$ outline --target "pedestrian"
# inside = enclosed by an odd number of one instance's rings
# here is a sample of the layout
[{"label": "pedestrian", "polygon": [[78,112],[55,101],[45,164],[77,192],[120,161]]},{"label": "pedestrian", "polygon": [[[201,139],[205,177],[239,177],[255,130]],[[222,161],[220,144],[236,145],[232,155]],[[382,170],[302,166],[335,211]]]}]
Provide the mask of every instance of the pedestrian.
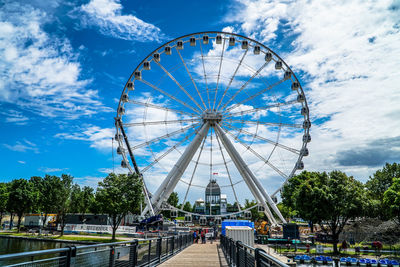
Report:
[{"label": "pedestrian", "polygon": [[206,244],[206,239],[204,231],[204,229],[201,233],[202,244]]},{"label": "pedestrian", "polygon": [[195,243],[197,238],[197,233],[195,230],[193,233],[193,243]]}]

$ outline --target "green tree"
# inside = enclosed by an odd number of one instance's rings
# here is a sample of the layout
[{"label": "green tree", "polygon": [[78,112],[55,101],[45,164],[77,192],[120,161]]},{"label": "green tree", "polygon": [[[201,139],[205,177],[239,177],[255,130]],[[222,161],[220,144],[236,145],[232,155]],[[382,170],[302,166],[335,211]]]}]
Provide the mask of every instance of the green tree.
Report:
[{"label": "green tree", "polygon": [[108,214],[112,229],[112,239],[115,240],[115,234],[124,216],[129,212],[133,214],[138,214],[140,211],[140,203],[143,203],[142,184],[141,179],[135,174],[130,175],[110,173],[103,181],[99,183],[96,195],[96,200],[99,204],[100,208],[102,212]]},{"label": "green tree", "polygon": [[188,212],[192,212],[192,206],[188,200],[184,205],[183,208],[183,210]]},{"label": "green tree", "polygon": [[[259,212],[258,213],[258,208],[254,208],[250,210],[250,211],[252,215],[252,220],[257,221],[264,218],[264,214]],[[254,200],[250,201],[249,199],[245,199],[244,209],[246,209],[257,205],[257,202]]]},{"label": "green tree", "polygon": [[389,208],[385,204],[383,200],[384,198],[384,194],[388,188],[392,185],[393,178],[400,177],[400,164],[394,163],[392,164],[386,163],[382,169],[375,172],[372,177],[370,177],[366,184],[368,190],[368,194],[372,201],[370,206],[368,214],[373,217],[378,217],[384,220],[390,219],[390,215]]},{"label": "green tree", "polygon": [[47,220],[48,214],[53,213],[58,213],[60,204],[61,205],[62,198],[61,194],[66,191],[62,190],[63,184],[61,178],[56,176],[45,175],[42,181],[40,193],[40,202],[41,210],[44,214],[43,227],[44,227]]},{"label": "green tree", "polygon": [[[172,192],[167,201],[167,203],[174,207],[178,207],[179,199],[178,193],[176,192]],[[171,216],[171,214],[169,210],[165,210],[161,212],[164,217],[170,218]]]},{"label": "green tree", "polygon": [[[365,190],[361,182],[357,181],[352,177],[348,177],[345,173],[338,171],[333,171],[328,174],[313,172],[314,173],[303,172],[301,178],[297,177],[290,179],[288,183],[290,185],[292,179],[296,182],[301,181],[296,188],[294,186],[291,194],[282,194],[283,200],[287,203],[292,203],[292,208],[297,211],[300,217],[319,224],[325,232],[331,234],[334,244],[334,253],[338,253],[337,246],[339,236],[349,219],[363,215],[364,211],[364,206],[367,201]],[[290,200],[286,198],[293,198]]]},{"label": "green tree", "polygon": [[7,210],[7,204],[9,195],[8,190],[8,184],[6,183],[1,182],[0,185],[0,227],[4,215]]},{"label": "green tree", "polygon": [[288,222],[290,218],[292,218],[297,215],[297,212],[290,207],[281,202],[277,204],[277,206],[281,213],[283,217],[287,219]]},{"label": "green tree", "polygon": [[391,214],[396,220],[400,227],[400,178],[394,178],[392,184],[384,194],[384,204],[388,207]]},{"label": "green tree", "polygon": [[70,212],[71,206],[71,195],[73,183],[73,177],[69,175],[63,174],[62,173],[61,179],[56,179],[55,182],[57,183],[55,188],[54,189],[57,195],[56,202],[54,204],[57,209],[57,220],[60,225],[61,229],[61,236],[63,236],[64,232],[66,215]]},{"label": "green tree", "polygon": [[70,213],[75,213],[73,214],[79,213],[82,205],[82,194],[80,186],[77,184],[73,184],[71,190],[71,204]]},{"label": "green tree", "polygon": [[33,203],[31,211],[35,213],[39,213],[42,212],[42,207],[43,209],[41,198],[42,200],[42,197],[45,192],[43,192],[43,178],[39,176],[32,176],[29,181],[32,185],[32,192],[34,196]]},{"label": "green tree", "polygon": [[328,178],[327,174],[325,173],[310,172],[304,171],[302,173],[290,179],[288,183],[283,187],[282,192],[283,205],[287,206],[293,210],[296,210],[298,215],[303,219],[309,222],[311,232],[314,232],[314,224],[318,221],[320,217],[320,213],[316,206],[320,205],[321,201],[320,196],[320,192],[324,187]]},{"label": "green tree", "polygon": [[20,230],[21,222],[23,215],[31,210],[34,203],[35,196],[33,191],[33,187],[31,183],[24,179],[15,179],[10,184],[9,191],[9,195],[8,199],[9,209],[13,212],[18,216],[18,221],[17,225],[18,233]]},{"label": "green tree", "polygon": [[79,212],[83,217],[86,213],[90,212],[91,208],[92,207],[95,200],[95,198],[94,189],[88,186],[84,186],[81,192],[82,196],[81,204]]},{"label": "green tree", "polygon": [[71,208],[70,212],[73,213],[77,213],[82,215],[83,216],[91,210],[93,210],[92,206],[95,198],[94,193],[94,189],[88,186],[81,188],[78,184],[74,184],[72,187],[71,196]]}]

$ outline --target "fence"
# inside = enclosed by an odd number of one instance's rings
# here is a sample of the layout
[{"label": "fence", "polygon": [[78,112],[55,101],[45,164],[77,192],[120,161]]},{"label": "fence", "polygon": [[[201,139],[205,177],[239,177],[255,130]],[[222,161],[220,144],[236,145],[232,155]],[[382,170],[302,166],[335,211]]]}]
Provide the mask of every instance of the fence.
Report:
[{"label": "fence", "polygon": [[235,241],[222,235],[221,236],[221,248],[224,253],[229,266],[242,267],[270,267],[274,266],[281,267],[289,267],[289,266],[275,258],[267,254],[264,250],[257,248],[250,247],[244,244],[239,241]]},{"label": "fence", "polygon": [[187,247],[193,243],[193,238],[191,234],[184,235],[146,239],[140,239],[132,241],[119,242],[113,243],[61,248],[3,255],[0,255],[0,266],[36,267],[49,266],[65,267],[82,266],[82,267],[89,266],[94,267],[99,266],[120,267],[143,266],[154,266],[164,261],[168,258]]}]

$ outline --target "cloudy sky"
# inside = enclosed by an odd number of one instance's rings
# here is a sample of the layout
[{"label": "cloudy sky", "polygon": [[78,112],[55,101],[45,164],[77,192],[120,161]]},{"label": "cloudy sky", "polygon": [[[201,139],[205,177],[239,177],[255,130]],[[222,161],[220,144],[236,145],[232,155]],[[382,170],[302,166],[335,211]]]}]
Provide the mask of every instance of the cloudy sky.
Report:
[{"label": "cloudy sky", "polygon": [[[120,97],[125,84],[136,67],[149,53],[168,41],[186,34],[204,31],[229,31],[250,37],[262,43],[281,56],[296,74],[306,95],[310,111],[312,141],[308,146],[311,155],[303,159],[306,169],[320,171],[342,170],[362,181],[387,162],[400,161],[400,1],[229,1],[134,1],[100,0],[66,2],[60,1],[7,1],[0,2],[0,160],[0,181],[8,181],[15,178],[28,178],[35,175],[70,173],[79,184],[93,186],[110,171],[125,171],[120,168],[121,158],[116,155],[113,161],[111,140],[115,133],[114,120]],[[247,158],[269,192],[282,181],[268,180],[269,172],[258,169],[253,155]],[[165,174],[157,166],[149,170],[149,187],[153,192]],[[137,151],[140,166],[144,168],[151,160],[148,149],[142,148]],[[144,132],[129,130],[133,143],[153,138]],[[298,144],[299,135],[283,131],[282,139],[289,144]],[[185,147],[184,143],[181,148],[170,154],[166,168],[171,168]],[[198,59],[193,55],[190,67],[194,74],[201,69]],[[129,122],[137,121],[134,105],[126,113]],[[278,164],[292,166],[295,162],[283,154]],[[156,103],[157,95],[148,96],[144,93],[135,95],[138,101],[143,97]],[[185,119],[184,115],[170,112],[168,119]],[[176,188],[183,197],[185,191],[185,182]],[[235,60],[240,56],[234,50],[226,51]],[[219,52],[212,42],[208,55]],[[156,119],[161,114],[149,112],[148,118]],[[161,147],[150,153],[162,153],[167,147]],[[224,68],[227,76],[231,75],[234,69]],[[220,177],[227,177],[223,170],[217,170]],[[199,189],[190,200],[201,196]],[[227,79],[221,79],[221,86],[227,85]],[[174,146],[171,140],[162,144]],[[150,135],[163,134],[151,130]],[[167,102],[157,99],[160,106]]]}]

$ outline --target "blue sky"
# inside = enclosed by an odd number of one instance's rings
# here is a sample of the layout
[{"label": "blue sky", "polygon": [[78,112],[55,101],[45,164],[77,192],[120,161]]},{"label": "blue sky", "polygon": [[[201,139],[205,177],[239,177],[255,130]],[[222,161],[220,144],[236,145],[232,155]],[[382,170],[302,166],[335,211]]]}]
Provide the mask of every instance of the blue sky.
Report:
[{"label": "blue sky", "polygon": [[[342,170],[363,181],[386,162],[394,162],[400,160],[400,60],[400,1],[394,1],[208,1],[139,1],[93,0],[64,3],[60,1],[2,1],[0,11],[0,154],[0,182],[37,175],[70,173],[79,184],[93,186],[112,169],[111,139],[115,133],[113,126],[119,99],[126,82],[137,65],[152,51],[165,42],[185,34],[210,30],[223,30],[251,37],[264,44],[281,56],[297,75],[306,94],[310,109],[312,143],[308,145],[311,155],[304,159],[306,169],[319,171]],[[165,173],[157,172],[149,184],[153,191]],[[262,178],[265,188],[275,188],[279,182]],[[115,155],[115,171],[124,172],[119,166],[121,158]],[[298,140],[296,135],[286,137],[287,144]],[[202,193],[194,193],[192,201]]]}]

